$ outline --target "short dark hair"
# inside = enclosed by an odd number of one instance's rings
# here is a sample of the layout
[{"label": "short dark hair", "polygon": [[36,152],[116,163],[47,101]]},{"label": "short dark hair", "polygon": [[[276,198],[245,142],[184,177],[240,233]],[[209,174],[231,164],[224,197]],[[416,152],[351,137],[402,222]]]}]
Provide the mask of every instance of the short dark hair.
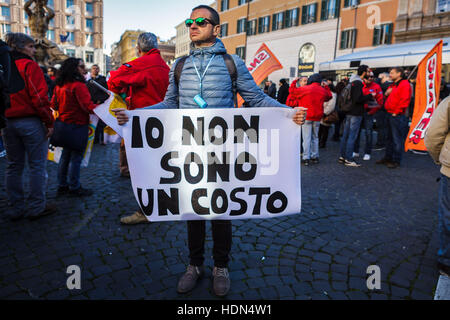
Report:
[{"label": "short dark hair", "polygon": [[217,11],[213,8],[209,6],[205,5],[200,5],[192,9],[192,12],[196,10],[203,9],[205,9],[209,11],[211,16],[210,18],[214,25],[220,25],[220,17]]},{"label": "short dark hair", "polygon": [[368,65],[360,65],[358,68],[357,74],[359,75],[357,76],[360,76],[369,69]]},{"label": "short dark hair", "polygon": [[394,67],[392,68],[391,69],[391,70],[395,70],[397,73],[401,73],[403,77],[405,72],[404,68],[400,67]]}]

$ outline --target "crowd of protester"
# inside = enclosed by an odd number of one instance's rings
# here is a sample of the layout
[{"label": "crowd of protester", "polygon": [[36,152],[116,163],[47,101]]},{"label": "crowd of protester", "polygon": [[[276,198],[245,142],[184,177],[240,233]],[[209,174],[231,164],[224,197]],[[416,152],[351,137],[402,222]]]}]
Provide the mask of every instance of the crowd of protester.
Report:
[{"label": "crowd of protester", "polygon": [[[153,106],[164,108],[178,107],[180,103],[194,108],[192,92],[184,89],[183,84],[198,80],[195,74],[186,72],[179,86],[173,83],[174,74],[169,82],[169,68],[163,60],[157,47],[157,37],[151,33],[144,33],[139,36],[137,44],[138,58],[111,72],[109,80],[99,74],[99,67],[94,65],[88,74],[83,59],[69,58],[63,62],[60,69],[51,68],[40,68],[33,58],[36,51],[33,39],[26,34],[9,33],[6,38],[16,65],[26,84],[24,89],[11,95],[11,105],[6,111],[6,127],[1,131],[8,159],[5,177],[11,220],[15,221],[24,218],[34,220],[56,212],[56,207],[48,203],[46,197],[48,140],[54,146],[63,146],[57,172],[58,196],[82,197],[92,195],[93,191],[82,187],[80,180],[81,163],[87,142],[89,119],[95,108],[109,97],[101,87],[125,97],[130,110]],[[334,79],[323,79],[320,74],[297,78],[289,85],[288,79],[280,79],[278,92],[273,81],[267,81],[263,90],[257,87],[243,62],[236,59],[236,70],[244,80],[239,82],[242,95],[248,106],[286,107],[302,107],[307,109],[306,122],[302,110],[294,116],[294,121],[302,126],[302,163],[306,166],[319,163],[319,150],[326,148],[330,129],[333,128],[332,140],[340,143],[339,162],[348,167],[360,167],[359,157],[363,154],[363,162],[371,159],[373,150],[385,150],[385,155],[376,163],[394,169],[400,166],[411,112],[414,85],[406,78],[407,73],[401,68],[392,68],[389,74],[383,73],[376,78],[374,73],[367,65],[361,65],[355,74],[334,84]],[[220,22],[219,14],[209,7],[199,6],[192,11],[193,18],[186,20],[187,27],[198,31],[197,38],[208,32],[206,40],[196,40],[193,34],[193,52],[212,55],[211,62],[217,54],[226,52],[222,43],[215,35]],[[231,221],[211,221],[214,237],[214,290],[218,296],[225,296],[231,286],[227,268],[232,236]],[[178,284],[178,292],[183,293],[191,290],[203,273],[205,221],[188,221],[190,265]],[[149,223],[139,208],[133,215],[120,219],[123,224]],[[120,148],[120,175],[130,177],[125,148],[122,141]],[[24,198],[23,177],[26,161],[29,167],[30,190],[28,199]],[[219,72],[223,67],[212,64],[211,68],[218,73],[216,83],[230,80],[230,74]],[[105,124],[100,121],[96,141],[101,145],[105,145],[102,134]],[[116,116],[120,124],[127,122],[126,113],[117,112]],[[444,100],[449,93],[444,83],[440,98]],[[203,89],[214,95],[219,88],[207,86]],[[232,92],[225,92],[226,100],[232,105],[233,97]],[[0,139],[0,157],[6,154]],[[364,137],[364,147],[360,153],[360,137]],[[374,144],[374,127],[376,123],[377,139]],[[214,105],[221,105],[222,101],[212,99]],[[196,70],[194,59],[187,59],[186,64],[193,63]],[[438,149],[434,154],[434,159],[439,159]],[[207,51],[202,47],[202,43],[208,43]],[[448,173],[448,166],[443,168],[443,174]],[[201,16],[209,16],[208,20]]]},{"label": "crowd of protester", "polygon": [[[87,143],[90,115],[95,107],[107,99],[108,95],[103,92],[99,93],[93,87],[89,91],[86,79],[88,74],[83,59],[69,58],[63,62],[60,69],[40,67],[33,59],[36,52],[34,39],[23,33],[7,33],[6,42],[11,51],[11,57],[25,83],[23,90],[9,95],[10,105],[5,111],[5,127],[0,138],[0,156],[7,155],[8,160],[5,172],[6,190],[10,206],[9,217],[14,221],[24,218],[34,220],[56,212],[56,207],[46,201],[46,190],[48,178],[46,168],[49,142],[55,146],[62,146],[62,152],[58,167],[58,196],[82,197],[92,195],[92,191],[81,186],[80,179],[81,163]],[[94,64],[89,75],[102,86],[107,87],[105,78],[98,75],[99,67]],[[30,182],[29,195],[26,200],[23,179],[25,166],[29,166],[28,177]]]}]

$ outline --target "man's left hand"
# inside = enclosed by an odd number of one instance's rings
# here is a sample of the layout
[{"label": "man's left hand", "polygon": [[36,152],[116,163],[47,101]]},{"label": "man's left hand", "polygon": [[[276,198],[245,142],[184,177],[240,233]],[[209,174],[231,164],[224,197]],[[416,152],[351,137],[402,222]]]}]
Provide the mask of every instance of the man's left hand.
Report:
[{"label": "man's left hand", "polygon": [[306,120],[306,116],[307,110],[305,109],[301,109],[294,115],[293,120],[297,125],[302,125],[304,124]]}]

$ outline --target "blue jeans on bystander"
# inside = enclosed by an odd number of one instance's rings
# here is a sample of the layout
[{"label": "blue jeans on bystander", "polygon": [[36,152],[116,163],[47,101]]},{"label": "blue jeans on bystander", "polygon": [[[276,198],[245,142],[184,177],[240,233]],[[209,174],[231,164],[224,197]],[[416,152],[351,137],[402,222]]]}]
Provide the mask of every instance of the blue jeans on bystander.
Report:
[{"label": "blue jeans on bystander", "polygon": [[[6,119],[6,128],[3,129],[2,134],[4,140],[7,153],[7,165],[5,173],[8,202],[12,209],[10,213],[10,218],[27,217],[35,216],[40,214],[45,210],[46,204],[46,189],[48,177],[46,169],[48,148],[48,140],[46,136],[46,130],[40,119],[36,117],[31,117],[27,118]],[[29,196],[26,204],[25,200],[23,175],[25,163],[26,158],[29,166]]]},{"label": "blue jeans on bystander", "polygon": [[440,242],[438,254],[438,261],[445,265],[450,266],[450,187],[449,180],[450,178],[442,174],[441,175],[440,188],[439,195],[438,226],[439,238]]},{"label": "blue jeans on bystander", "polygon": [[388,133],[386,145],[386,152],[384,158],[393,162],[400,164],[404,150],[404,145],[408,129],[408,120],[405,115],[398,115],[394,117],[393,115],[388,113],[387,117],[388,125]]},{"label": "blue jeans on bystander", "polygon": [[310,120],[304,122],[306,123],[301,127],[302,132],[303,144],[303,160],[315,159],[319,158],[319,141],[318,134],[320,126],[320,121],[308,121]]},{"label": "blue jeans on bystander", "polygon": [[61,156],[58,168],[58,179],[59,187],[69,187],[70,190],[76,190],[80,188],[80,176],[81,164],[83,157],[83,152],[76,151],[66,148],[64,148]]},{"label": "blue jeans on bystander", "polygon": [[[363,121],[362,121],[365,131],[365,141],[364,154],[366,154],[371,155],[373,143],[373,129],[374,121],[373,123],[374,116],[370,115],[366,112],[365,112],[363,117]],[[362,130],[360,129],[357,140],[356,139],[354,152],[359,153],[360,146],[360,142],[361,134]]]},{"label": "blue jeans on bystander", "polygon": [[359,132],[362,120],[362,116],[347,115],[345,119],[343,135],[341,140],[340,149],[340,153],[343,158],[348,161],[354,161],[353,156],[355,145],[356,140]]}]

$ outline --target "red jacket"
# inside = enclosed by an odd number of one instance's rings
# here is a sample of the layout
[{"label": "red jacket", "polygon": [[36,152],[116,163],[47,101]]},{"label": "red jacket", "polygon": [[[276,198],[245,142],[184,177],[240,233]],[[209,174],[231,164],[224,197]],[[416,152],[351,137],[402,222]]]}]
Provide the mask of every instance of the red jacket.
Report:
[{"label": "red jacket", "polygon": [[384,100],[384,97],[383,92],[381,88],[377,83],[373,82],[369,85],[368,86],[365,82],[363,88],[363,93],[364,95],[368,95],[374,93],[376,94],[374,104],[376,100],[376,103],[378,106],[371,105],[370,108],[368,103],[367,102],[364,106],[368,114],[372,115],[382,108]]},{"label": "red jacket", "polygon": [[306,120],[311,121],[320,121],[325,113],[323,108],[324,102],[329,101],[332,97],[331,91],[324,88],[318,83],[313,83],[309,85],[302,87],[296,88],[294,82],[290,89],[290,94],[288,98],[287,105],[294,107],[303,107],[307,108],[307,116]]},{"label": "red jacket", "polygon": [[91,100],[90,94],[86,84],[79,81],[65,83],[63,87],[57,86],[55,88],[51,104],[52,108],[58,111],[60,120],[66,123],[82,125],[89,124],[90,119],[89,115],[96,106]]},{"label": "red jacket", "polygon": [[411,86],[408,80],[401,80],[400,82],[392,84],[389,88],[392,88],[392,91],[388,97],[385,103],[385,108],[388,113],[395,114],[404,114],[410,103],[412,95],[412,91]]},{"label": "red jacket", "polygon": [[130,110],[150,106],[163,101],[169,84],[169,68],[160,55],[160,51],[156,49],[152,49],[146,55],[132,61],[123,65],[116,71],[111,71],[108,83],[108,89],[118,94],[125,93],[128,95],[127,102]]},{"label": "red jacket", "polygon": [[30,58],[21,55],[19,59],[15,60],[16,65],[22,77],[25,81],[25,88],[18,92],[10,95],[11,104],[10,108],[6,109],[5,114],[6,118],[39,117],[44,124],[49,128],[53,127],[53,121],[54,121],[48,98],[48,89],[43,72],[37,63]]}]

